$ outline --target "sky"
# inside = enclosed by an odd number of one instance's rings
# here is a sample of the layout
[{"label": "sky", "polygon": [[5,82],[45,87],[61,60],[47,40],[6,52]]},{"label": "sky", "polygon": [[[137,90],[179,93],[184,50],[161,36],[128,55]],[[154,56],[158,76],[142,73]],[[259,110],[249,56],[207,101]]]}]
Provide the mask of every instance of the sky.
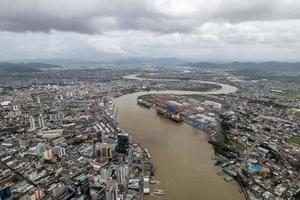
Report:
[{"label": "sky", "polygon": [[151,58],[176,57],[182,59],[200,61],[300,61],[300,0],[294,0],[147,0],[0,0],[0,60],[57,58],[95,61],[132,57]]}]

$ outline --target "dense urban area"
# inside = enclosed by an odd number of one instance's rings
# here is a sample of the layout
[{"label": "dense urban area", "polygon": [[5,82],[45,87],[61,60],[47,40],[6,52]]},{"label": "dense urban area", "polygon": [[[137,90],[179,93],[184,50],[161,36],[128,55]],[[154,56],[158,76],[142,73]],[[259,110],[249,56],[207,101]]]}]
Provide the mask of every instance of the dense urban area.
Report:
[{"label": "dense urban area", "polygon": [[[121,129],[118,124],[118,109],[114,103],[114,99],[126,94],[143,91],[150,93],[139,97],[136,103],[145,109],[155,109],[159,117],[168,118],[175,123],[186,123],[207,133],[215,154],[214,158],[215,165],[220,167],[220,171],[216,171],[217,175],[224,176],[225,181],[238,181],[246,199],[300,199],[300,84],[293,81],[248,77],[220,68],[214,69],[183,65],[127,65],[75,67],[71,65],[32,72],[12,73],[0,76],[0,116],[0,169],[0,199],[20,199],[29,200],[52,199],[63,199],[142,200],[147,195],[163,197],[164,193],[163,188],[151,190],[150,184],[156,184],[155,174],[157,169],[151,158],[151,152],[136,139]],[[151,91],[165,91],[167,90],[180,90],[189,91],[189,94],[167,94],[151,93]]]}]

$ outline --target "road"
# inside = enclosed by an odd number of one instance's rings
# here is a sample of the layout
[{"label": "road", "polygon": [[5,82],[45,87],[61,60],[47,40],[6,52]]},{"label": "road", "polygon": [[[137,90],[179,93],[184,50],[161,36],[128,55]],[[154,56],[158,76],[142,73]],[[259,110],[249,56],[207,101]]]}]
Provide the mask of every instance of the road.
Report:
[{"label": "road", "polygon": [[44,189],[46,195],[49,195],[51,198],[56,199],[58,199],[52,195],[46,188],[41,185],[35,183],[28,178],[22,174],[18,172],[18,171],[13,168],[2,162],[0,162],[1,164],[12,171],[12,172],[21,177],[25,180],[30,184],[34,186],[34,187],[38,187]]}]

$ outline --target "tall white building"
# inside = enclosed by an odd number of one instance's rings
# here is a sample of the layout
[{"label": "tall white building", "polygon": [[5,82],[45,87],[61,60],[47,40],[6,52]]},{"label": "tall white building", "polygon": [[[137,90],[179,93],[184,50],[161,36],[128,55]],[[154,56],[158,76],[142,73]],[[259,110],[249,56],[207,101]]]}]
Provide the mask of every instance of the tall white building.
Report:
[{"label": "tall white building", "polygon": [[110,176],[109,171],[108,170],[104,168],[105,169],[101,169],[100,174],[101,172],[101,181],[106,182]]},{"label": "tall white building", "polygon": [[112,187],[107,189],[106,188],[105,195],[105,199],[108,200],[120,200],[119,196],[118,195],[118,191],[119,191],[117,187]]},{"label": "tall white building", "polygon": [[64,113],[60,111],[57,115],[58,120],[63,120],[64,118]]},{"label": "tall white building", "polygon": [[49,149],[45,150],[42,154],[42,158],[45,160],[51,160],[53,156],[53,150],[52,149]]},{"label": "tall white building", "polygon": [[40,98],[38,95],[37,99],[37,103],[40,104],[41,103]]},{"label": "tall white building", "polygon": [[128,176],[128,171],[129,173],[128,166],[125,165],[123,168],[123,166],[118,168],[117,171],[117,179],[119,184],[124,184],[126,183],[126,179]]},{"label": "tall white building", "polygon": [[19,109],[18,105],[13,105],[13,111],[18,111]]},{"label": "tall white building", "polygon": [[40,156],[41,155],[44,148],[44,144],[42,143],[38,143],[36,147],[36,152],[35,152],[37,156]]},{"label": "tall white building", "polygon": [[44,124],[44,120],[42,116],[40,115],[38,118],[39,129],[40,128],[42,129],[45,128]]},{"label": "tall white building", "polygon": [[35,121],[34,117],[32,116],[29,117],[30,127],[31,132],[32,131],[36,130]]},{"label": "tall white building", "polygon": [[55,121],[55,114],[51,114],[49,115],[50,121]]},{"label": "tall white building", "polygon": [[61,147],[59,152],[59,156],[62,157],[64,157],[66,154],[66,149],[62,147]]}]

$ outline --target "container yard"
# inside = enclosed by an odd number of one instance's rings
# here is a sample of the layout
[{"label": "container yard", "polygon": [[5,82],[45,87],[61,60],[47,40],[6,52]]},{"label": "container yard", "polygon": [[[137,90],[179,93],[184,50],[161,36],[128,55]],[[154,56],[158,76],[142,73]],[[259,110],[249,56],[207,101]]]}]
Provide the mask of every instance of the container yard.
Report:
[{"label": "container yard", "polygon": [[[201,96],[200,100],[192,98],[188,96],[176,95],[145,95],[141,96],[137,99],[137,103],[142,106],[148,108],[152,108],[156,110],[157,114],[162,116],[175,122],[179,123],[183,122],[206,132],[211,134],[216,132],[218,123],[215,118],[216,114],[221,111],[222,107],[222,103],[211,101],[212,97],[208,98]],[[214,96],[213,99],[217,99]]]}]

